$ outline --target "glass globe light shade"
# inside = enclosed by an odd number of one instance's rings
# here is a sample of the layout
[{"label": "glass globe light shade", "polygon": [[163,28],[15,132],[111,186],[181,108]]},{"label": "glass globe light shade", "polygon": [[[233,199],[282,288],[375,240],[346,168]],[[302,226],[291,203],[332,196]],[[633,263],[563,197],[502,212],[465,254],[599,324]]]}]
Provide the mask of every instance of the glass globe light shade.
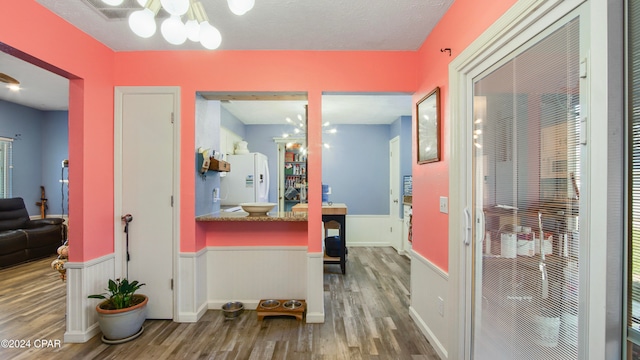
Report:
[{"label": "glass globe light shade", "polygon": [[240,16],[243,15],[247,12],[252,9],[255,4],[255,0],[227,0],[230,10],[235,14]]},{"label": "glass globe light shade", "polygon": [[221,43],[222,39],[220,32],[213,26],[206,21],[205,21],[200,24],[200,42],[206,49],[213,50],[219,47]]},{"label": "glass globe light shade", "polygon": [[171,15],[180,16],[185,14],[188,10],[190,5],[189,0],[161,0],[161,4],[164,9]]},{"label": "glass globe light shade", "polygon": [[108,5],[113,6],[118,6],[122,4],[124,0],[102,0],[102,2]]},{"label": "glass globe light shade", "polygon": [[186,29],[179,16],[171,16],[163,21],[161,27],[161,33],[165,40],[171,44],[176,45],[181,45],[186,41],[187,35]]},{"label": "glass globe light shade", "polygon": [[134,33],[139,36],[144,38],[148,38],[155,34],[156,30],[156,24],[154,18],[154,13],[146,8],[141,10],[135,11],[131,13],[128,19],[129,26]]},{"label": "glass globe light shade", "polygon": [[188,20],[185,25],[185,27],[187,34],[187,38],[192,41],[194,42],[198,42],[200,38],[200,26],[197,21],[198,20]]}]

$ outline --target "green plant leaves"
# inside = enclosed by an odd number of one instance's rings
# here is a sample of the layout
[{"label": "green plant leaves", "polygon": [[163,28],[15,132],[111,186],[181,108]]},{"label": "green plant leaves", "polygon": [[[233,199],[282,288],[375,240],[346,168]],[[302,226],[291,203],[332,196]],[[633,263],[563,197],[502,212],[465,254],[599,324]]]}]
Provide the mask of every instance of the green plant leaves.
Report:
[{"label": "green plant leaves", "polygon": [[89,295],[88,298],[102,299],[106,299],[110,308],[119,309],[127,308],[133,306],[133,296],[137,290],[146,284],[136,281],[130,282],[125,278],[123,279],[109,280],[107,289],[108,293]]}]

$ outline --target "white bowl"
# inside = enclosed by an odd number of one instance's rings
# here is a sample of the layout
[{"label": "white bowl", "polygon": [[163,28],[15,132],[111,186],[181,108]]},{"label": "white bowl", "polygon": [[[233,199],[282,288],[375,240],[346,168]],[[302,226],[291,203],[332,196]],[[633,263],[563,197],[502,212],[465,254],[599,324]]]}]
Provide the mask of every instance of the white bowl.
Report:
[{"label": "white bowl", "polygon": [[258,202],[256,203],[241,203],[240,205],[244,211],[252,215],[265,215],[275,207],[275,203]]}]

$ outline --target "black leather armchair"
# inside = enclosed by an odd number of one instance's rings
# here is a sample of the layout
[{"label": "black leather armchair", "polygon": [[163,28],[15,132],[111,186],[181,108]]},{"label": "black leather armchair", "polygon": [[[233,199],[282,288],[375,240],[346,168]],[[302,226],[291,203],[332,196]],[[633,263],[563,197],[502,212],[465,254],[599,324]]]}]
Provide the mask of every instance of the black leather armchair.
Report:
[{"label": "black leather armchair", "polygon": [[50,218],[31,220],[26,209],[23,198],[0,199],[0,268],[6,267],[31,260],[57,254],[57,248],[63,244],[66,237],[66,228],[62,218]]}]

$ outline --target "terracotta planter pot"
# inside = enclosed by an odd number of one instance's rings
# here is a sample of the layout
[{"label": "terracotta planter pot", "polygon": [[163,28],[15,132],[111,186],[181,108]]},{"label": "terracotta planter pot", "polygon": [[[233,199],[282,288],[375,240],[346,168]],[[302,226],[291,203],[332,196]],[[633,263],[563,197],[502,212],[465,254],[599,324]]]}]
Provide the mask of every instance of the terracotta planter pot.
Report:
[{"label": "terracotta planter pot", "polygon": [[134,295],[134,298],[144,298],[144,301],[134,306],[128,308],[115,310],[105,310],[100,307],[104,302],[97,305],[96,310],[98,314],[98,320],[100,328],[103,334],[103,341],[109,343],[116,343],[128,341],[134,339],[142,333],[142,326],[146,318],[146,308],[148,301],[148,296],[139,294],[141,295]]}]

